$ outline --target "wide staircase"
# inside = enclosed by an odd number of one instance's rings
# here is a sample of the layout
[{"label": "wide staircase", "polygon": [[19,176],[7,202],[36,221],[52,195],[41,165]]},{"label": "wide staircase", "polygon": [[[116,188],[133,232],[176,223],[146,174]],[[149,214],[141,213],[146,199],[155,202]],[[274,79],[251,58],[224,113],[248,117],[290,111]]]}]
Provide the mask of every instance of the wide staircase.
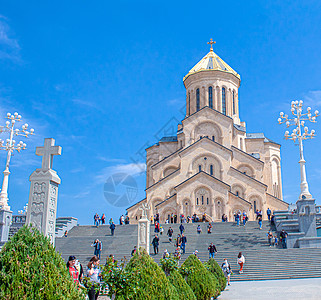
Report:
[{"label": "wide staircase", "polygon": [[[270,229],[269,222],[263,222],[263,229],[259,230],[257,222],[248,222],[245,227],[237,227],[235,223],[212,223],[213,227],[211,235],[207,233],[207,223],[196,223],[184,224],[185,230],[184,234],[187,238],[186,254],[182,256],[181,263],[197,249],[198,255],[202,262],[208,260],[208,253],[207,248],[212,241],[218,250],[215,259],[221,265],[225,257],[229,260],[233,271],[232,281],[298,278],[321,277],[321,249],[282,249],[278,247],[269,247],[267,239],[267,233]],[[83,264],[87,263],[95,251],[91,245],[96,238],[103,242],[103,248],[100,262],[105,263],[107,257],[112,253],[118,261],[125,257],[129,260],[132,249],[137,243],[137,236],[138,230],[137,225],[130,225],[116,226],[115,235],[111,237],[109,226],[105,225],[97,227],[92,226],[77,226],[70,230],[67,237],[56,238],[56,248],[66,261],[70,255],[75,255]],[[150,252],[155,261],[159,262],[165,249],[171,253],[175,251],[175,238],[179,232],[179,224],[164,224],[164,234],[160,236],[159,254],[155,255],[151,245]],[[245,257],[244,274],[238,274],[237,255],[241,251]],[[166,234],[169,227],[174,229],[173,243],[170,243]],[[201,225],[202,233],[198,235],[196,231],[198,225]],[[151,225],[151,242],[154,236],[154,226]]]}]

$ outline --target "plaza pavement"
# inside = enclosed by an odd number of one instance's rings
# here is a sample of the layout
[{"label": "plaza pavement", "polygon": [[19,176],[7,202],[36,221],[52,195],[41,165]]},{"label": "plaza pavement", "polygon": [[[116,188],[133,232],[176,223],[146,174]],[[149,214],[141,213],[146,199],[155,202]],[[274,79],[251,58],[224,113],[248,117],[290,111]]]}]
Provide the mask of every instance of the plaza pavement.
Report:
[{"label": "plaza pavement", "polygon": [[282,300],[294,300],[298,299],[303,300],[321,300],[321,278],[309,278],[307,279],[291,279],[277,280],[255,281],[245,281],[231,282],[231,285],[227,287],[217,299],[220,300],[257,300],[271,300],[275,299]]}]

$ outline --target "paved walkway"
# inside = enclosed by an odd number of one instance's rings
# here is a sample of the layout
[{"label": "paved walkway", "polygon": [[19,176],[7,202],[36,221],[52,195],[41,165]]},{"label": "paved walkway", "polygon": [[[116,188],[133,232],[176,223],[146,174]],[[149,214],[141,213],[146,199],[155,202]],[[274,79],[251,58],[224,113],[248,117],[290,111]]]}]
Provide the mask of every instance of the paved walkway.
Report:
[{"label": "paved walkway", "polygon": [[321,300],[321,278],[311,278],[309,279],[292,279],[278,280],[256,281],[231,282],[231,285],[227,287],[217,299],[222,300],[267,300],[277,299],[280,300],[294,300],[298,299]]}]

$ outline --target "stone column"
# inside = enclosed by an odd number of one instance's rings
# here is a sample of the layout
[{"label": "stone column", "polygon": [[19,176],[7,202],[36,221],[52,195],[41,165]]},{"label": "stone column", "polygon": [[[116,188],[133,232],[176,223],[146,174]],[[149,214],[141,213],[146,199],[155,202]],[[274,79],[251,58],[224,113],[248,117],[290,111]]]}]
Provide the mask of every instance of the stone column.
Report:
[{"label": "stone column", "polygon": [[5,209],[1,209],[0,212],[0,246],[4,245],[8,240],[10,225],[11,227],[12,217],[12,211]]},{"label": "stone column", "polygon": [[299,199],[296,204],[297,204],[297,209],[299,225],[299,231],[301,232],[305,232],[305,237],[315,237],[317,236],[316,225],[316,215],[315,200],[313,199],[306,199],[304,195],[302,198],[303,199]]},{"label": "stone column", "polygon": [[145,217],[143,216],[138,222],[138,249],[141,248],[145,249],[149,255],[150,243],[150,222],[146,216]]},{"label": "stone column", "polygon": [[54,146],[55,140],[51,138],[46,138],[44,147],[36,147],[36,155],[43,156],[42,164],[42,168],[34,171],[29,178],[30,183],[31,181],[30,189],[26,223],[35,227],[46,236],[49,237],[53,245],[55,241],[55,234],[56,216],[58,193],[58,187],[61,181],[57,173],[52,168],[52,161],[53,155],[61,155],[61,146]]}]

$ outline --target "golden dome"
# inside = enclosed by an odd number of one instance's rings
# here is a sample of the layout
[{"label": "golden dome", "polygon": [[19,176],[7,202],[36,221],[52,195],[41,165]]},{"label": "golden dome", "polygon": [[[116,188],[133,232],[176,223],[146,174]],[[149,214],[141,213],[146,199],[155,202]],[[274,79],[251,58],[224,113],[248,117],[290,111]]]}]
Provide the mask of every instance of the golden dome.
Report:
[{"label": "golden dome", "polygon": [[235,71],[217,55],[211,48],[210,52],[199,61],[188,73],[183,79],[184,82],[187,78],[187,77],[193,74],[204,71],[215,70],[221,71],[233,74],[234,75],[239,79],[240,79],[240,75]]}]

